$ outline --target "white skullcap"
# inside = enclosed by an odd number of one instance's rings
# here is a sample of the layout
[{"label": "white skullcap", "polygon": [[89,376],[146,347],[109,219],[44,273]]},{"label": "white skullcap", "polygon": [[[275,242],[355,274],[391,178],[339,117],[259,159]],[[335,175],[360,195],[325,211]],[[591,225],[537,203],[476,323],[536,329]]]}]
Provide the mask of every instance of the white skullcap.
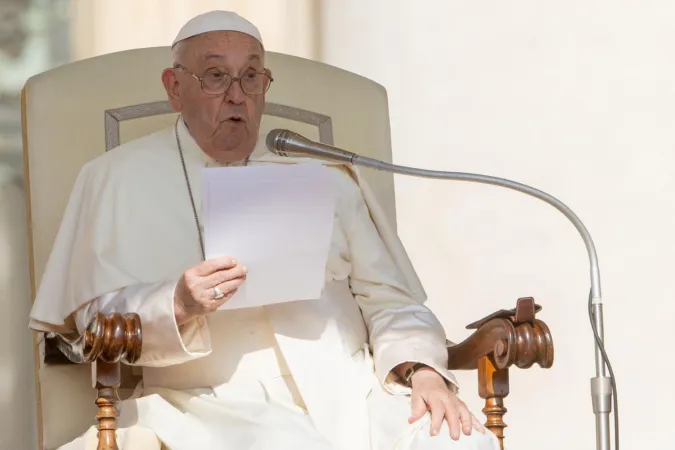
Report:
[{"label": "white skullcap", "polygon": [[253,37],[263,44],[261,35],[258,29],[250,22],[234,12],[217,10],[198,15],[189,20],[179,31],[172,44],[172,48],[178,42],[200,34],[216,31],[234,31],[243,33]]}]

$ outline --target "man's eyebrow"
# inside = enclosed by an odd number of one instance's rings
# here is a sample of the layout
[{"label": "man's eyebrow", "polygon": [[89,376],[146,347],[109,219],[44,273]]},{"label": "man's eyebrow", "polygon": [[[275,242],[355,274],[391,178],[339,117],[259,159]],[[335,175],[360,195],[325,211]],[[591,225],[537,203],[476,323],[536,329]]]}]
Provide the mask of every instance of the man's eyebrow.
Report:
[{"label": "man's eyebrow", "polygon": [[227,59],[226,55],[217,53],[206,53],[204,56],[205,61],[206,60],[213,59]]},{"label": "man's eyebrow", "polygon": [[[227,56],[223,54],[217,53],[206,53],[204,57],[205,60],[216,59],[227,59]],[[260,55],[256,54],[251,54],[248,59],[249,61],[256,60],[260,61],[261,59]]]}]

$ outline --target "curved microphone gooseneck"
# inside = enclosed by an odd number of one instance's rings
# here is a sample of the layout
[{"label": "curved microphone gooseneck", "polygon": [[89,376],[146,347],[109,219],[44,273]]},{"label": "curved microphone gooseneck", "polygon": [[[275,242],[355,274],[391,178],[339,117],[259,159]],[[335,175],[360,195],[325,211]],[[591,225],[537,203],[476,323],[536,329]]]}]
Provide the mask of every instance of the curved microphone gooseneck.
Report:
[{"label": "curved microphone gooseneck", "polygon": [[[610,450],[610,427],[609,416],[612,410],[612,394],[614,400],[615,450],[619,450],[618,401],[614,373],[604,347],[604,329],[602,300],[598,259],[593,241],[587,229],[575,213],[558,199],[538,189],[507,179],[477,174],[429,170],[396,165],[363,156],[325,144],[313,141],[288,130],[276,129],[267,134],[266,145],[269,151],[283,157],[309,157],[329,161],[340,162],[367,167],[377,170],[416,177],[447,180],[464,181],[500,186],[532,196],[553,206],[571,221],[583,240],[586,247],[590,263],[590,275],[591,287],[588,303],[589,316],[595,339],[595,376],[591,380],[591,391],[593,410],[596,420],[596,450]],[[607,377],[606,368],[611,376]]]}]

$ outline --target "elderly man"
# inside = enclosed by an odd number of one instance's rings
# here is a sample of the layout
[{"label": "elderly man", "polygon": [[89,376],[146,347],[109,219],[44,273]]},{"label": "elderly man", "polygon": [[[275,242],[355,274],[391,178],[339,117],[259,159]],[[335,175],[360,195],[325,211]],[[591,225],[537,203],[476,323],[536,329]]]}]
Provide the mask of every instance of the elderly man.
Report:
[{"label": "elderly man", "polygon": [[[423,305],[424,294],[397,237],[385,223],[372,195],[353,168],[331,164],[329,171],[337,191],[333,236],[326,269],[326,282],[322,299],[219,311],[246,280],[247,269],[233,256],[206,260],[202,241],[200,177],[202,167],[279,163],[278,157],[266,152],[259,131],[266,93],[274,78],[266,67],[262,38],[255,26],[232,12],[215,11],[192,18],[180,31],[173,44],[174,65],[164,71],[161,78],[172,106],[180,115],[174,127],[126,144],[86,164],[77,179],[31,314],[31,328],[41,331],[83,329],[95,312],[137,312],[144,326],[143,354],[137,364],[143,368],[143,382],[132,398],[122,402],[119,437],[122,449],[269,449],[318,450],[417,449],[498,450],[497,439],[480,425],[457,395],[455,378],[446,368],[445,333],[436,317]],[[96,432],[93,428],[63,449],[95,448]]]}]

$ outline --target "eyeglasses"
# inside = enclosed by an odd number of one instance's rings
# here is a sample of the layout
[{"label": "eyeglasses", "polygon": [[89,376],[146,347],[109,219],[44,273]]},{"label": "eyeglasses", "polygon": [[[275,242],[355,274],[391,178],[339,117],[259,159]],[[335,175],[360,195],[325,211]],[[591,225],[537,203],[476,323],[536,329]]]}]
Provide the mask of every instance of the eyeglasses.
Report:
[{"label": "eyeglasses", "polygon": [[203,92],[210,95],[222,95],[229,89],[233,82],[238,81],[243,92],[249,95],[260,95],[265,93],[269,88],[273,79],[268,73],[251,71],[247,72],[241,77],[233,77],[229,74],[213,69],[206,72],[203,77],[199,77],[181,65],[175,64],[174,68],[183,70],[199,81]]}]

